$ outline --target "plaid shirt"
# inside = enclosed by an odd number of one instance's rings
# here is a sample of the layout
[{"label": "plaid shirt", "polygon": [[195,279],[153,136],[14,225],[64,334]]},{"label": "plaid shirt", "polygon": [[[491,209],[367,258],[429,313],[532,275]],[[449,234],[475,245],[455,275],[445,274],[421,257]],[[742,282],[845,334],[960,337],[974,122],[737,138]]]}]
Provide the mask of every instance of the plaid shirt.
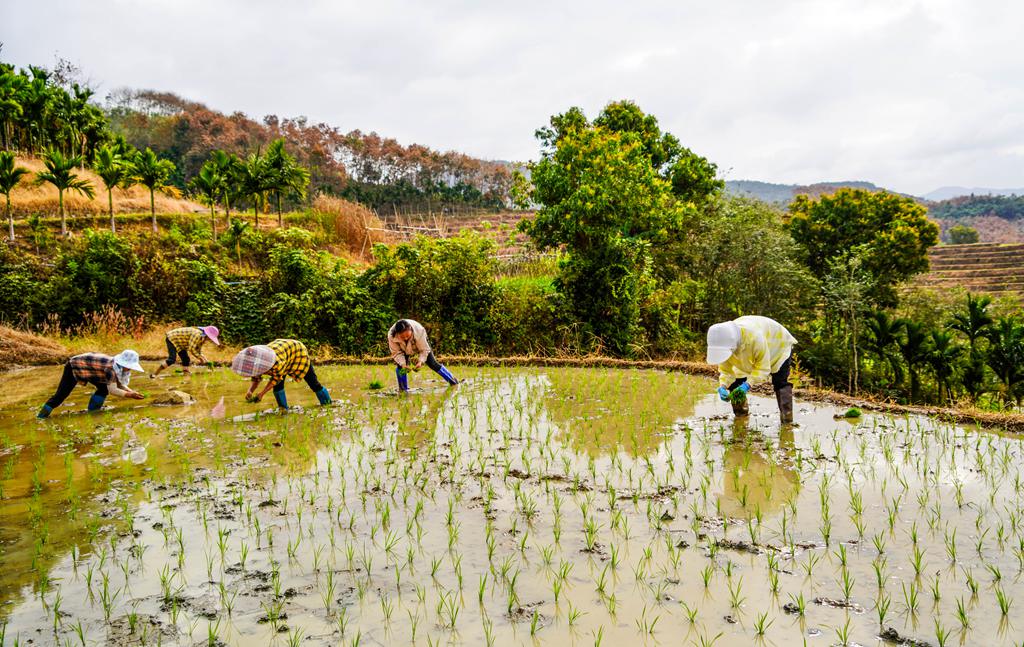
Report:
[{"label": "plaid shirt", "polygon": [[206,342],[207,338],[199,328],[195,327],[184,327],[174,329],[168,332],[166,336],[178,351],[186,351],[195,357],[202,356],[202,346]]},{"label": "plaid shirt", "polygon": [[114,368],[114,357],[99,353],[86,353],[69,358],[68,363],[72,369],[74,376],[81,385],[90,383],[95,385],[117,383]]},{"label": "plaid shirt", "polygon": [[277,361],[264,375],[273,385],[290,376],[297,381],[303,379],[311,366],[311,360],[307,349],[302,342],[291,339],[277,339],[267,344],[277,356]]}]

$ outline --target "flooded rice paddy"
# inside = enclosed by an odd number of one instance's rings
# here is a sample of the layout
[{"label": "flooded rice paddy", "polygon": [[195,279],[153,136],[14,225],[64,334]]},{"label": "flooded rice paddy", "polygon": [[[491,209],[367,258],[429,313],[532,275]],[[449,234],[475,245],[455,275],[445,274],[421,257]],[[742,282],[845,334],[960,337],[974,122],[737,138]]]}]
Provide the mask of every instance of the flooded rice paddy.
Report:
[{"label": "flooded rice paddy", "polygon": [[326,367],[318,371],[337,403],[320,409],[304,384],[288,383],[289,401],[300,406],[285,415],[242,399],[247,384],[223,369],[132,384],[154,396],[173,386],[194,395],[195,405],[160,407],[111,398],[102,414],[82,414],[90,390],[81,387],[47,423],[33,416],[60,376],[56,367],[4,375],[0,407],[0,622],[3,645],[204,645],[564,644],[803,645],[1020,645],[1024,640],[1024,505],[1020,440],[985,431],[954,427],[926,419],[870,416],[851,421],[834,419],[835,409],[798,403],[796,424],[780,429],[774,399],[751,397],[751,418],[735,421],[706,378],[639,370],[458,368],[466,382],[454,389],[418,374],[418,391],[407,396],[367,389],[369,381],[394,375],[383,367]]}]

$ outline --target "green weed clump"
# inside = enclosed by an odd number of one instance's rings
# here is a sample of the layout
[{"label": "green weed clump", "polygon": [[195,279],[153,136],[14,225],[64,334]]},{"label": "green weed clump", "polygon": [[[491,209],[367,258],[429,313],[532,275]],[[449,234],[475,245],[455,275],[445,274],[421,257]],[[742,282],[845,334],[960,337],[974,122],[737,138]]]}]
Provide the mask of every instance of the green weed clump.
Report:
[{"label": "green weed clump", "polygon": [[371,390],[381,390],[384,386],[383,381],[375,379],[369,382],[368,387]]},{"label": "green weed clump", "polygon": [[847,409],[843,416],[845,418],[860,418],[862,415],[862,411],[855,407],[850,407],[852,408]]},{"label": "green weed clump", "polygon": [[730,392],[729,397],[729,403],[740,405],[746,402],[747,398],[747,394],[745,390],[738,388]]}]

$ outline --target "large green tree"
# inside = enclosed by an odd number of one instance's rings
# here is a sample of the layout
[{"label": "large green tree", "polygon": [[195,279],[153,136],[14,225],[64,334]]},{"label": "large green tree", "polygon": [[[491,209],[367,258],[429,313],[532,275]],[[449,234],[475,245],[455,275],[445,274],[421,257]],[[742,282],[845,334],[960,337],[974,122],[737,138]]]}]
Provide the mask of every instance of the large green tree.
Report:
[{"label": "large green tree", "polygon": [[597,344],[616,354],[629,354],[638,340],[641,306],[654,287],[652,246],[664,244],[679,232],[695,202],[704,201],[721,186],[714,177],[715,166],[705,161],[703,168],[709,177],[685,179],[696,165],[690,157],[696,157],[669,134],[662,133],[655,118],[645,114],[632,102],[610,103],[592,123],[578,107],[552,117],[548,126],[536,131],[542,146],[541,159],[529,166],[533,187],[528,200],[541,206],[534,219],[521,225],[540,249],[565,247],[556,286],[565,297],[576,319],[597,338]]},{"label": "large green tree", "polygon": [[216,216],[215,211],[218,200],[224,192],[228,179],[222,175],[216,162],[209,159],[203,166],[200,171],[190,182],[191,188],[209,204],[211,212],[211,219],[212,237],[215,242],[217,238]]},{"label": "large green tree", "polygon": [[16,165],[14,153],[6,151],[0,151],[0,193],[4,193],[6,206],[6,213],[9,224],[9,239],[14,242],[15,236],[13,213],[11,206],[10,194],[21,181],[22,177],[29,173],[29,169]]},{"label": "large green tree", "polygon": [[61,235],[67,235],[66,216],[64,202],[64,193],[69,190],[78,192],[92,199],[95,195],[92,183],[85,179],[80,178],[76,170],[82,163],[82,158],[76,155],[66,156],[56,149],[51,149],[45,153],[43,159],[45,170],[37,174],[35,180],[37,184],[49,183],[57,188],[59,200],[59,212],[61,220]]},{"label": "large green tree", "polygon": [[899,282],[928,269],[927,250],[938,242],[938,227],[926,217],[926,209],[912,199],[890,193],[843,188],[833,194],[814,198],[799,194],[789,206],[789,229],[794,240],[804,248],[806,262],[814,274],[823,275],[833,259],[852,253],[862,260],[864,270],[871,275],[875,283],[872,298],[884,305],[894,305],[896,300],[894,287]]},{"label": "large green tree", "polygon": [[266,162],[267,185],[274,194],[279,228],[284,226],[282,207],[282,198],[286,196],[301,200],[305,197],[310,178],[309,171],[298,164],[294,156],[286,151],[284,138],[273,141],[267,149]]}]

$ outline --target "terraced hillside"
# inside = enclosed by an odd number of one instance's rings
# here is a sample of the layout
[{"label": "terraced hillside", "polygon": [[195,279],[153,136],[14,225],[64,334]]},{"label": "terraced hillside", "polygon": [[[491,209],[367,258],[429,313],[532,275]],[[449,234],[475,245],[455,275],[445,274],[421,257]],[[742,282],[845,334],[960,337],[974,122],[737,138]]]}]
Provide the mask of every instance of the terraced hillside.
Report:
[{"label": "terraced hillside", "polygon": [[944,245],[933,248],[930,253],[931,271],[920,279],[920,284],[941,288],[962,287],[971,291],[996,295],[1015,295],[1024,301],[1024,244],[979,243],[966,245]]}]

